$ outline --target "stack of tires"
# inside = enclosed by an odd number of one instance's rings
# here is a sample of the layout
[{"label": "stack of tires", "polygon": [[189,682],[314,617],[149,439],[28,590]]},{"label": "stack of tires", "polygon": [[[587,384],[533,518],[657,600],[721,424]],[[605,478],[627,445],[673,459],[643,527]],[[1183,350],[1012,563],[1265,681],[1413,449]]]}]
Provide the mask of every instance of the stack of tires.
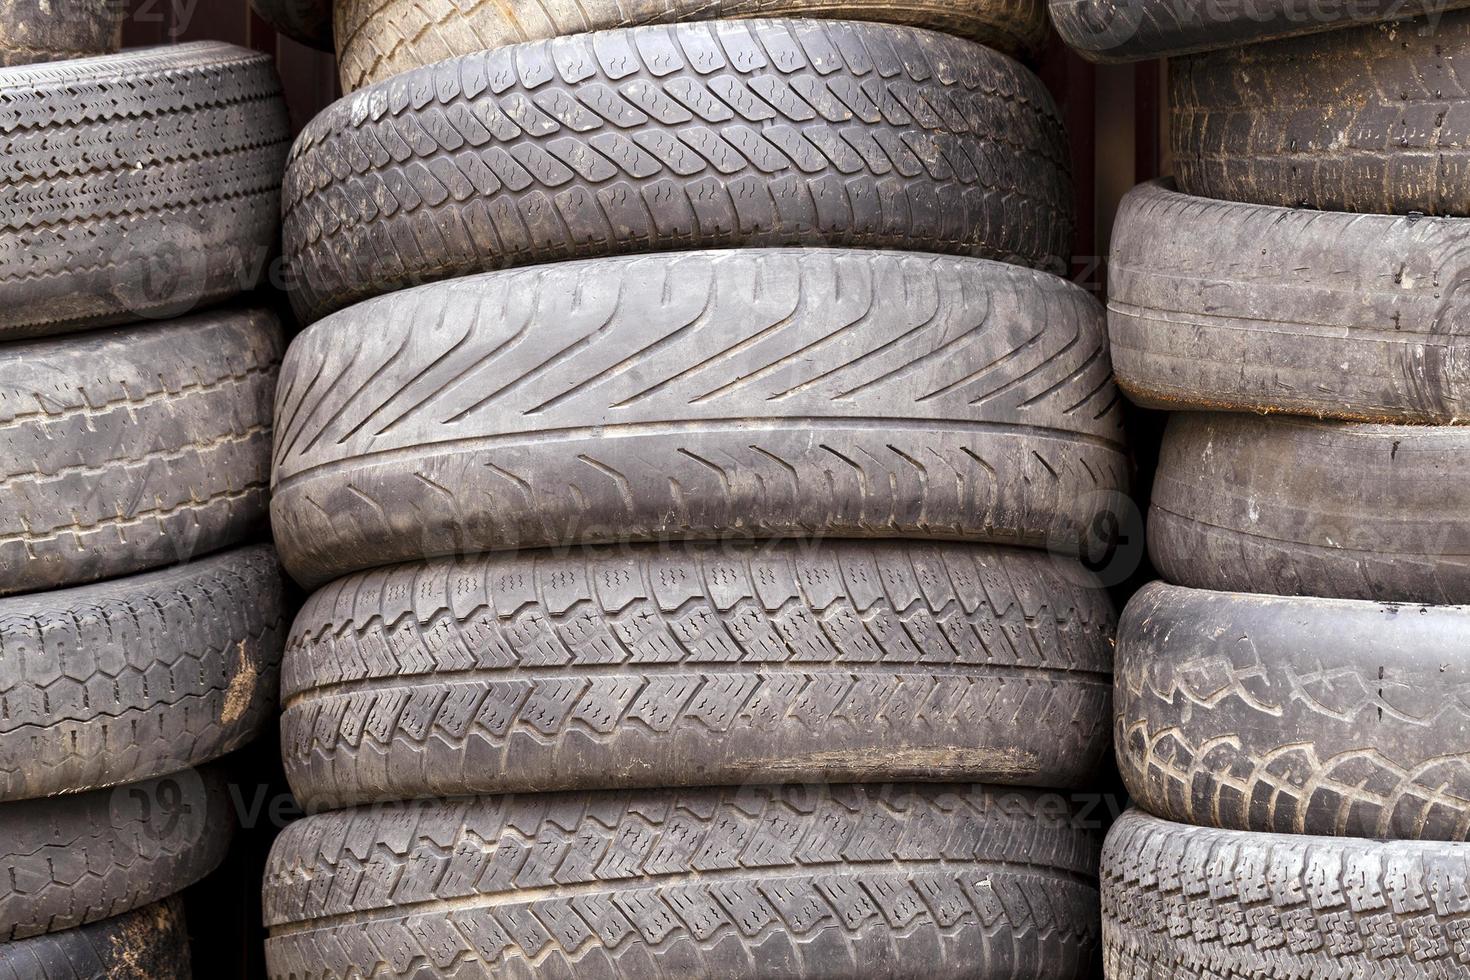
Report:
[{"label": "stack of tires", "polygon": [[[283,666],[283,753],[294,792],[312,812],[278,839],[265,886],[272,977],[1086,977],[1098,950],[1096,844],[1059,790],[1090,785],[1108,750],[1113,619],[1107,596],[1074,556],[1124,485],[1125,457],[1100,305],[1063,279],[1022,266],[1059,263],[1071,226],[1065,138],[1046,90],[1017,61],[958,36],[871,21],[765,19],[685,22],[709,6],[677,3],[636,19],[678,22],[558,36],[568,21],[507,23],[504,6],[477,7],[474,31],[402,31],[382,74],[310,123],[294,148],[285,187],[285,244],[306,329],[286,353],[278,402],[272,519],[286,569],[315,592],[293,626]],[[1035,10],[971,3],[904,14],[926,24],[1031,32]],[[443,37],[523,40],[433,62]],[[881,21],[889,7],[851,3],[840,10]]]},{"label": "stack of tires", "polygon": [[[282,577],[271,548],[255,544],[266,532],[272,399],[284,338],[274,315],[254,308],[205,308],[253,287],[270,257],[289,132],[270,59],[226,44],[197,44],[0,69],[0,563],[0,973],[3,978],[188,977],[189,957],[177,893],[212,870],[229,847],[233,817],[219,776],[201,767],[255,737],[271,720],[286,629]],[[40,21],[51,55],[89,48],[96,4],[56,4]],[[17,35],[5,20],[29,4],[16,3],[0,15],[0,46],[10,51]]]},{"label": "stack of tires", "polygon": [[1170,64],[1177,185],[1149,184],[1131,193],[1115,226],[1109,327],[1120,386],[1140,405],[1176,409],[1164,437],[1149,523],[1151,556],[1164,579],[1133,598],[1119,627],[1115,734],[1121,770],[1139,809],[1115,826],[1104,853],[1105,952],[1110,977],[1461,977],[1470,965],[1470,515],[1470,375],[1466,289],[1470,279],[1470,105],[1462,80],[1470,61],[1470,14],[1448,13],[1436,22],[1398,22],[1188,57]]}]

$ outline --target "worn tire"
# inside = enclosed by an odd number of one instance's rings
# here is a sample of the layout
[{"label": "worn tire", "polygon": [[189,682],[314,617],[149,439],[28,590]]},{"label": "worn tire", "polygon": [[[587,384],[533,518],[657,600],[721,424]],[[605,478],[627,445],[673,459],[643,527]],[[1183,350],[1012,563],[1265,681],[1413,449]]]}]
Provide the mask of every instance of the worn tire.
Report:
[{"label": "worn tire", "polygon": [[1257,834],[1183,826],[1133,811],[1126,813],[1109,832],[1102,856],[1102,898],[1105,969],[1108,980],[1199,980],[1205,978],[1295,978],[1299,980],[1419,978],[1437,980],[1461,979],[1470,949],[1470,905],[1465,896],[1465,882],[1470,876],[1470,844],[1433,842],[1386,842],[1357,839]]},{"label": "worn tire", "polygon": [[272,549],[253,546],[166,570],[71,589],[0,599],[0,790],[0,801],[35,798],[131,783],[212,761],[255,737],[274,715],[281,652],[286,632],[283,583]]},{"label": "worn tire", "polygon": [[1011,59],[968,42],[928,31],[858,22],[772,19],[685,24],[600,32],[471,54],[406,73],[340,100],[309,123],[292,150],[284,191],[284,238],[297,312],[308,322],[368,297],[420,283],[512,266],[633,252],[781,245],[888,247],[965,254],[1065,269],[1073,223],[1068,150],[1058,111],[1038,78]]},{"label": "worn tire", "polygon": [[1172,417],[1164,435],[1149,518],[1149,552],[1164,579],[1175,584],[1212,590],[1440,604],[1470,604],[1470,447],[1470,430],[1460,427],[1379,426],[1251,416],[1184,413]]},{"label": "worn tire", "polygon": [[204,877],[218,865],[228,848],[235,824],[224,786],[212,773],[189,770],[151,781],[74,796],[0,804],[0,863],[9,873],[0,877],[0,942],[70,929],[118,915],[173,895]]},{"label": "worn tire", "polygon": [[285,106],[270,56],[223,43],[200,42],[70,62],[0,70],[0,341],[154,318],[172,318],[254,288],[263,278],[276,248],[280,184],[290,134]]},{"label": "worn tire", "polygon": [[729,250],[587,261],[459,279],[363,303],[309,329],[292,344],[283,368],[271,517],[287,571],[310,587],[349,572],[405,560],[527,547],[650,540],[799,536],[968,538],[1069,550],[1085,537],[1126,481],[1118,398],[1110,378],[1100,306],[1083,291],[1055,277],[984,260],[870,251]]},{"label": "worn tire", "polygon": [[1470,11],[1445,13],[1431,29],[1424,21],[1396,22],[1177,59],[1170,66],[1173,168],[1181,189],[1197,196],[1259,204],[1349,212],[1464,216],[1470,213],[1470,85],[1463,79],[1470,66]]},{"label": "worn tire", "polygon": [[1111,357],[1120,387],[1135,402],[1150,408],[1276,412],[1359,421],[1446,424],[1470,419],[1470,254],[1464,247],[1470,220],[1325,213],[1213,201],[1180,194],[1159,183],[1142,185],[1125,197],[1113,229],[1108,311]]},{"label": "worn tire", "polygon": [[125,0],[0,0],[0,66],[11,66],[108,54],[120,48],[122,27],[127,5]]},{"label": "worn tire", "polygon": [[284,340],[279,322],[266,312],[231,311],[202,314],[168,323],[0,346],[0,595],[80,584],[175,563],[242,541],[262,529],[267,515],[272,402]]},{"label": "worn tire", "polygon": [[970,786],[880,786],[682,790],[486,798],[340,811],[308,818],[287,828],[276,843],[266,873],[267,963],[272,980],[359,976],[619,979],[650,977],[735,980],[776,977],[890,979],[962,975],[980,980],[1071,980],[1088,976],[1097,945],[1096,843],[1059,797]]},{"label": "worn tire", "polygon": [[877,21],[921,27],[953,34],[1018,58],[1033,59],[1043,49],[1048,32],[1043,0],[963,0],[948,4],[933,0],[622,0],[556,0],[512,8],[487,0],[445,0],[430,5],[418,0],[340,0],[335,6],[342,91],[348,92],[431,63],[487,49],[575,34],[650,25],[732,18],[791,17]]},{"label": "worn tire", "polygon": [[278,33],[307,46],[328,52],[334,52],[333,19],[333,0],[251,0],[251,5],[258,15],[273,27]]},{"label": "worn tire", "polygon": [[284,667],[283,755],[294,794],[313,809],[458,794],[783,782],[968,781],[1079,788],[1093,780],[1108,748],[1113,616],[1109,600],[1080,566],[1060,567],[1042,553],[975,545],[832,542],[727,547],[691,545],[406,565],[345,578],[316,593],[295,622]]},{"label": "worn tire", "polygon": [[0,980],[191,980],[190,953],[182,903],[175,898],[81,927],[0,944]]},{"label": "worn tire", "polygon": [[1132,799],[1143,809],[1170,820],[1237,830],[1388,839],[1470,840],[1470,743],[1470,666],[1461,654],[1470,638],[1470,608],[1446,606],[1413,607],[1349,600],[1263,596],[1193,590],[1155,583],[1131,599],[1119,628],[1116,674],[1117,757]]}]

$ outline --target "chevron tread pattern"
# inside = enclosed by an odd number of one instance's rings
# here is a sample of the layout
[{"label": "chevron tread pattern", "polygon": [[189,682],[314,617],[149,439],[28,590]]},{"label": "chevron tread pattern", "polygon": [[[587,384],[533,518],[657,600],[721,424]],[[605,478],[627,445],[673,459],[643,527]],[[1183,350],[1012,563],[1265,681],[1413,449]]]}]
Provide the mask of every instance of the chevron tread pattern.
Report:
[{"label": "chevron tread pattern", "polygon": [[182,901],[173,899],[81,927],[0,944],[0,980],[183,980],[191,980],[189,946]]}]

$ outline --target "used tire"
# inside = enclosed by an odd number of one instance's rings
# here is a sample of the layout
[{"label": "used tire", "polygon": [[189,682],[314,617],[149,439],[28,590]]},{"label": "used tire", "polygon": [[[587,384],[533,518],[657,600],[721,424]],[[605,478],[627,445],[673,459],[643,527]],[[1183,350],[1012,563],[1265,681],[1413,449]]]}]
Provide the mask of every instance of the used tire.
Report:
[{"label": "used tire", "polygon": [[887,247],[955,253],[1065,269],[1073,223],[1068,144],[1056,108],[1040,80],[1011,59],[969,42],[922,30],[858,22],[772,19],[685,24],[600,32],[479,52],[412,71],[342,99],[310,122],[292,149],[284,191],[284,237],[297,313],[308,322],[368,297],[424,282],[505,267],[611,254],[717,247],[789,245]]},{"label": "used tire", "polygon": [[1248,203],[1349,212],[1464,216],[1470,213],[1470,91],[1461,65],[1470,64],[1470,12],[1455,11],[1430,21],[1395,22],[1182,58],[1170,64],[1173,167],[1181,189],[1193,195]]},{"label": "used tire", "polygon": [[284,341],[279,321],[266,312],[230,311],[203,314],[162,324],[0,346],[0,595],[80,584],[175,563],[237,543],[262,529],[267,514],[272,400]]},{"label": "used tire", "polygon": [[1470,918],[1464,883],[1470,875],[1470,844],[1434,842],[1387,842],[1355,839],[1256,834],[1182,826],[1130,810],[1112,828],[1103,851],[1102,896],[1105,969],[1108,980],[1199,980],[1203,978],[1417,978],[1445,980],[1464,976]]},{"label": "used tire", "polygon": [[171,569],[75,588],[0,600],[0,801],[27,799],[131,783],[212,761],[255,737],[273,715],[281,650],[286,629],[282,579],[271,548],[254,546]]},{"label": "used tire", "polygon": [[333,0],[251,0],[251,7],[279,33],[298,42],[329,53],[334,50],[333,29]]},{"label": "used tire", "polygon": [[1078,829],[1063,800],[1016,789],[1004,794],[972,786],[811,786],[484,798],[332,812],[294,823],[277,839],[266,874],[267,963],[273,980],[375,975],[545,977],[609,980],[638,977],[738,980],[774,977],[886,980],[962,975],[980,980],[1071,980],[1089,975],[1097,945],[1096,844],[1088,832]]},{"label": "used tire", "polygon": [[228,848],[235,823],[223,784],[213,774],[190,770],[138,784],[80,795],[0,804],[0,865],[9,873],[0,877],[0,943],[60,931],[116,916],[173,895],[204,877],[218,865]]},{"label": "used tire", "polygon": [[560,555],[544,553],[381,569],[335,582],[312,597],[293,628],[284,674],[283,754],[294,794],[311,809],[464,794],[803,781],[961,780],[1048,787],[1083,787],[1093,779],[1109,746],[1112,612],[1107,596],[1079,566],[1064,570],[1042,553],[974,545],[832,542],[730,547],[691,545]]},{"label": "used tire", "polygon": [[0,5],[0,66],[11,66],[107,54],[116,51],[121,43],[121,31],[127,5],[125,0],[4,0]]},{"label": "used tire", "polygon": [[78,928],[0,944],[0,980],[191,980],[190,953],[182,903],[174,899]]},{"label": "used tire", "polygon": [[1111,381],[1100,307],[1087,293],[1055,277],[984,260],[873,251],[727,250],[588,261],[470,277],[396,294],[342,312],[297,337],[282,369],[272,517],[282,561],[299,582],[314,587],[350,571],[427,557],[556,545],[658,540],[798,536],[964,538],[1073,550],[1126,482],[1118,397]]},{"label": "used tire", "polygon": [[286,111],[271,57],[227,44],[199,42],[63,63],[0,70],[0,341],[178,315],[254,288],[262,281],[276,247],[280,184],[290,135]]},{"label": "used tire", "polygon": [[1470,678],[1462,653],[1470,637],[1470,607],[1412,607],[1349,600],[1286,598],[1193,590],[1155,583],[1130,600],[1119,631],[1116,674],[1117,752],[1119,766],[1134,802],[1153,814],[1176,821],[1238,830],[1389,839],[1467,840],[1470,831]]},{"label": "used tire", "polygon": [[1164,436],[1149,517],[1148,549],[1165,581],[1211,590],[1442,604],[1470,603],[1470,441],[1470,430],[1459,427],[1379,426],[1251,416],[1181,413],[1171,418]]},{"label": "used tire", "polygon": [[1470,334],[1461,325],[1470,320],[1470,256],[1463,248],[1470,220],[1324,213],[1212,201],[1176,193],[1161,184],[1147,184],[1126,196],[1115,224],[1109,273],[1109,349],[1119,385],[1132,401],[1151,408],[1276,412],[1359,421],[1446,424],[1470,420]]},{"label": "used tire", "polygon": [[928,0],[746,0],[567,0],[512,8],[485,0],[439,4],[433,8],[414,0],[341,0],[336,4],[342,91],[348,92],[431,63],[487,49],[573,34],[658,24],[736,18],[791,16],[876,21],[928,28],[954,34],[1015,57],[1032,58],[1043,49],[1048,32],[1043,0],[961,0],[955,4]]}]

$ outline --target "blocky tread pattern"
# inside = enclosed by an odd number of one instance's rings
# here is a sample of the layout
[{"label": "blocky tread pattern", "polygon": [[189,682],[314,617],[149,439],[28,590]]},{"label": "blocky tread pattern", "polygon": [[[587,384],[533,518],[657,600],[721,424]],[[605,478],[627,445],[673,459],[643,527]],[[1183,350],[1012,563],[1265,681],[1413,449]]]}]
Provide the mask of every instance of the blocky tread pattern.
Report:
[{"label": "blocky tread pattern", "polygon": [[0,66],[6,67],[41,62],[50,62],[106,54],[116,51],[121,43],[121,30],[127,4],[119,0],[0,0]]}]

